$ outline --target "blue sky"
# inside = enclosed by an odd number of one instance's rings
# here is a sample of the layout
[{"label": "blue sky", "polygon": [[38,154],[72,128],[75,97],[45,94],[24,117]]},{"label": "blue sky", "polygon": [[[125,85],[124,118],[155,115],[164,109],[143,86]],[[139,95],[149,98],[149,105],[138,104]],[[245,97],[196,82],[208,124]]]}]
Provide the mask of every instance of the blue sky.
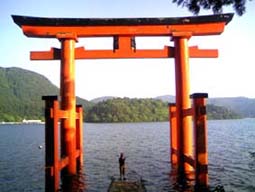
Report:
[{"label": "blue sky", "polygon": [[[21,29],[12,22],[11,15],[22,15],[44,17],[92,17],[100,18],[109,17],[170,17],[191,16],[193,15],[184,8],[178,7],[169,0],[76,0],[69,1],[51,0],[39,1],[29,0],[1,0],[0,23],[1,60],[0,67],[18,67],[37,72],[45,76],[56,85],[59,86],[59,62],[53,61],[29,61],[29,52],[37,50],[48,50],[52,47],[59,47],[60,45],[58,41],[54,39],[44,39],[28,38],[23,35]],[[255,53],[254,44],[255,46],[255,1],[247,2],[247,13],[241,17],[235,15],[233,20],[227,25],[223,34],[216,36],[192,37],[189,42],[190,46],[197,45],[201,48],[214,48],[219,50],[219,58],[215,59],[190,59],[190,67],[191,93],[198,92],[205,92],[209,93],[209,97],[229,97],[242,96],[255,98],[255,64],[253,56]],[[102,96],[135,97],[143,98],[169,94],[175,95],[174,59],[145,59],[133,60],[80,60],[76,62],[76,94],[86,99],[91,99]],[[137,39],[137,48],[160,48],[166,45],[172,45],[170,38],[141,38]],[[98,39],[80,39],[76,46],[85,46],[92,49],[110,48],[112,44],[112,40],[105,38]],[[233,12],[232,8],[226,8],[223,13]],[[211,12],[202,11],[200,15],[211,14]]]}]

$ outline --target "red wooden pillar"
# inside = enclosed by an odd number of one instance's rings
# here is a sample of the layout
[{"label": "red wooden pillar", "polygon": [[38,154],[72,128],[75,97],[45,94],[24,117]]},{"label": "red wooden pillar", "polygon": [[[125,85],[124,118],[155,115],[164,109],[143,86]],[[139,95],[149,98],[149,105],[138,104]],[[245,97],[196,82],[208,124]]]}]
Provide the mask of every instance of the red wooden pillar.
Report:
[{"label": "red wooden pillar", "polygon": [[61,42],[61,73],[60,86],[61,94],[60,92],[61,98],[61,109],[68,112],[68,118],[62,120],[61,131],[61,144],[62,142],[61,156],[67,156],[68,158],[67,173],[70,175],[75,175],[77,167],[76,162],[76,133],[75,129],[76,125],[76,109],[75,86],[75,37],[67,37],[64,33],[63,36],[58,36]]},{"label": "red wooden pillar", "polygon": [[77,168],[80,169],[83,165],[83,110],[81,105],[77,105],[76,108],[77,116],[78,116],[76,120],[76,148],[79,154],[77,161]]},{"label": "red wooden pillar", "polygon": [[178,138],[179,138],[177,134],[176,113],[176,107],[175,103],[171,103],[170,105],[169,103],[169,112],[170,130],[170,151],[171,149],[170,155],[170,159],[172,166],[177,166],[179,165],[178,152]]},{"label": "red wooden pillar", "polygon": [[195,160],[196,170],[195,174],[196,184],[199,188],[204,187],[208,187],[208,160],[207,139],[207,126],[206,121],[207,123],[206,108],[206,98],[208,98],[208,94],[206,93],[197,93],[190,96],[193,98],[194,118],[194,123],[195,143]]},{"label": "red wooden pillar", "polygon": [[194,171],[193,167],[189,164],[185,162],[185,157],[193,157],[193,133],[191,123],[191,116],[185,116],[184,111],[189,109],[191,106],[189,95],[190,95],[190,90],[189,67],[189,55],[188,40],[191,35],[182,33],[178,34],[179,33],[173,33],[173,37],[175,48],[175,53],[174,51],[175,59],[175,67],[176,89],[176,109],[177,131],[178,139],[180,165],[178,166],[179,174],[187,176]]},{"label": "red wooden pillar", "polygon": [[59,177],[60,170],[59,166],[58,143],[59,139],[58,132],[59,129],[58,124],[57,111],[59,107],[58,104],[57,96],[43,96],[42,99],[45,100],[45,154],[45,191],[51,191],[55,192],[58,191],[59,187],[60,180]]}]

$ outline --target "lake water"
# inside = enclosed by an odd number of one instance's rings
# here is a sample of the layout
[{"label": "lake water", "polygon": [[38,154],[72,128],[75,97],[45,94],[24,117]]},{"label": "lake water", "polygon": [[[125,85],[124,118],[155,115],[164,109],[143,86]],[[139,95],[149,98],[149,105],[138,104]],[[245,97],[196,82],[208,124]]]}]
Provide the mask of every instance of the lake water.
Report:
[{"label": "lake water", "polygon": [[[111,176],[118,177],[118,156],[120,152],[124,152],[127,157],[127,177],[141,176],[144,181],[146,189],[150,192],[167,191],[175,191],[173,178],[171,175],[171,168],[169,160],[169,122],[161,123],[125,123],[103,124],[84,124],[84,133],[85,165],[82,176],[85,185],[88,192],[95,192],[106,191],[111,181]],[[247,192],[251,192],[255,191],[255,119],[243,119],[239,120],[230,120],[208,121],[209,169],[209,178],[210,188],[213,189],[217,186],[223,186],[226,191]],[[38,146],[44,145],[44,125],[0,125],[0,192],[22,191],[27,192],[44,191],[44,148],[39,150]]]}]

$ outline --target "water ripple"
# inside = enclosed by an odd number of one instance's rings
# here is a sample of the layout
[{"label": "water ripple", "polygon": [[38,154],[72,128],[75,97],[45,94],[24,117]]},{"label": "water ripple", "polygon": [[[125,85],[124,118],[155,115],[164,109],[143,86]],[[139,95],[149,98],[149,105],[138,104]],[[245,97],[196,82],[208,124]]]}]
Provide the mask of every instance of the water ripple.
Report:
[{"label": "water ripple", "polygon": [[[161,192],[178,191],[182,191],[180,186],[176,184],[176,175],[172,172],[169,160],[169,124],[167,123],[127,123],[105,124],[84,124],[84,128],[85,166],[76,184],[85,191],[90,192],[106,191],[111,181],[112,176],[118,178],[119,174],[118,165],[118,156],[120,152],[124,152],[127,157],[127,178],[142,178],[148,192],[163,191]],[[208,121],[209,175],[210,188],[212,192],[217,187],[223,187],[226,192],[251,192],[255,191],[255,154],[255,139],[255,119],[244,119],[242,120]],[[44,144],[44,125],[0,125],[0,186],[1,192],[32,191],[44,191],[44,150],[41,150],[37,147]]]}]

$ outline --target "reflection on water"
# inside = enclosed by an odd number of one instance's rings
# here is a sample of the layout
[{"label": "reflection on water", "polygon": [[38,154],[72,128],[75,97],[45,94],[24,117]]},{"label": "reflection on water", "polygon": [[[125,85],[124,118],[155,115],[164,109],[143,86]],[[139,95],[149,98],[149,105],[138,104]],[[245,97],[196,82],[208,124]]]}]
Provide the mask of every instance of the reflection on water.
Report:
[{"label": "reflection on water", "polygon": [[[72,180],[73,191],[81,191],[94,192],[107,191],[112,177],[119,178],[118,158],[119,152],[124,152],[126,156],[127,174],[127,179],[138,178],[142,178],[145,186],[148,192],[195,191],[192,185],[187,188],[177,182],[178,179],[174,171],[171,167],[169,158],[169,124],[167,123],[137,123],[95,124],[84,124],[84,168],[74,180]],[[255,191],[255,153],[255,119],[245,119],[241,120],[208,121],[209,178],[210,191],[219,191],[224,189],[227,192],[251,192]],[[0,125],[0,192],[7,192],[26,191],[37,192],[44,191],[44,125]],[[43,145],[43,150],[37,147]]]},{"label": "reflection on water", "polygon": [[82,167],[80,170],[79,168],[78,174],[74,176],[70,177],[67,176],[63,177],[62,176],[61,189],[60,191],[65,192],[82,192],[87,190],[86,179],[84,172]]}]

